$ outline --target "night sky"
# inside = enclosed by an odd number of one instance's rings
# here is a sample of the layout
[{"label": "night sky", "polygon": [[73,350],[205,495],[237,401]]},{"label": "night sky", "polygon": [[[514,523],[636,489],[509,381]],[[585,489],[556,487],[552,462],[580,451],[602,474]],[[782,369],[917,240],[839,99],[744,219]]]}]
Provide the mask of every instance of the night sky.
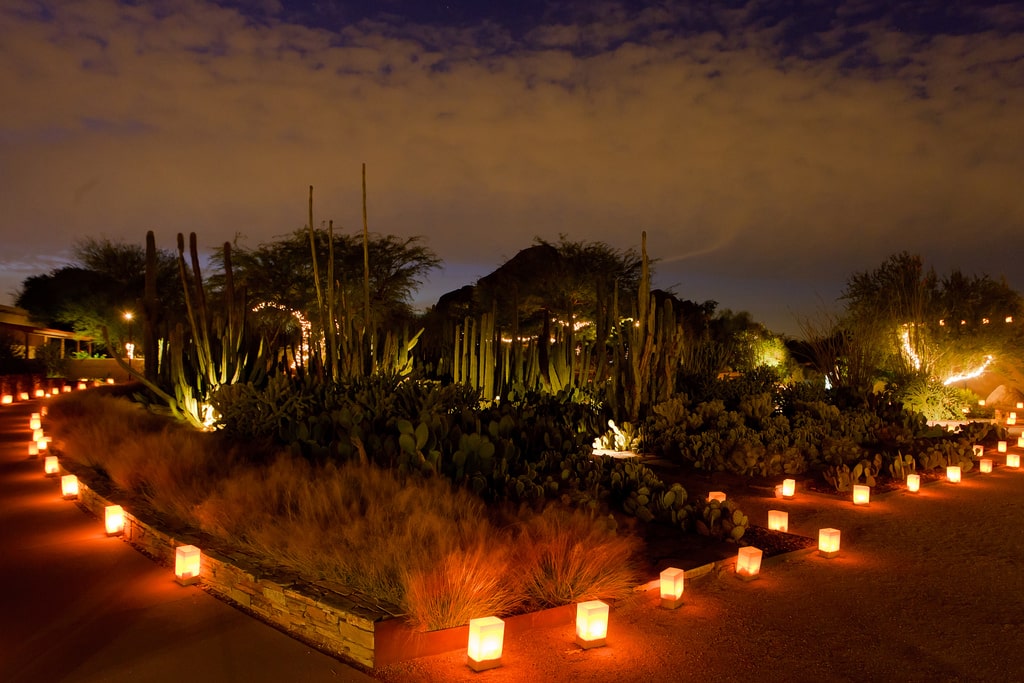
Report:
[{"label": "night sky", "polygon": [[161,247],[173,248],[175,233],[194,231],[208,248],[240,235],[249,247],[304,226],[308,185],[315,185],[317,223],[331,219],[344,230],[361,230],[360,163],[367,163],[370,230],[423,237],[445,264],[417,294],[418,304],[475,280],[539,237],[605,241],[617,247],[637,246],[646,229],[650,254],[658,259],[656,284],[687,298],[747,311],[776,331],[796,332],[795,317],[833,304],[850,273],[873,268],[901,249],[920,254],[934,268],[1005,277],[1018,292],[1024,287],[1024,3],[979,1],[717,2],[364,1],[360,2],[149,2],[3,0],[0,9],[0,303],[10,303],[23,278],[63,265],[77,236],[142,242],[152,228]]}]

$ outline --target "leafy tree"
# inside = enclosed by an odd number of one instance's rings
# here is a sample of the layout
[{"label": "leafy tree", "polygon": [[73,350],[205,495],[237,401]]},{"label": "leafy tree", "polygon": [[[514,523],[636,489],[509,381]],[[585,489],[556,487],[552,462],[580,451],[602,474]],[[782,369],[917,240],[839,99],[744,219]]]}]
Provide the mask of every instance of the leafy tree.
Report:
[{"label": "leafy tree", "polygon": [[[231,256],[235,287],[246,289],[249,300],[256,305],[255,320],[274,349],[284,344],[296,344],[302,332],[299,318],[316,327],[320,326],[318,298],[309,231],[303,229],[250,249],[234,243]],[[371,325],[393,329],[413,320],[412,297],[428,272],[440,265],[439,258],[416,237],[371,234],[368,244]],[[335,296],[338,305],[363,320],[364,259],[362,234],[333,233]],[[317,229],[314,235],[321,292],[327,290],[328,262],[331,251],[331,233],[325,229]],[[215,290],[223,286],[223,249],[215,251],[213,262],[221,268],[208,279]]]},{"label": "leafy tree", "polygon": [[[92,338],[99,349],[103,347],[102,328],[106,327],[115,343],[122,344],[128,340],[130,327],[135,332],[131,336],[141,352],[141,301],[145,271],[145,250],[139,245],[89,237],[74,244],[72,252],[74,263],[54,270],[47,274],[31,276],[25,280],[16,300],[17,305],[29,311],[33,319],[42,324],[59,329],[69,330]],[[161,251],[158,255],[158,296],[168,309],[180,309],[181,294],[175,258],[171,252]],[[125,319],[125,312],[131,312],[135,318],[131,324]]]}]

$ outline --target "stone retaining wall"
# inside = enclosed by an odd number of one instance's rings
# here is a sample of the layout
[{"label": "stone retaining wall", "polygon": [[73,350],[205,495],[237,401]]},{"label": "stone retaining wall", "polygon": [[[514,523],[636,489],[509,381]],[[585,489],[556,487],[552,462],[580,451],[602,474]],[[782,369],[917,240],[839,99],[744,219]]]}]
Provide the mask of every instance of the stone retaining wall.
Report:
[{"label": "stone retaining wall", "polygon": [[[205,589],[236,604],[319,649],[370,668],[384,664],[375,654],[375,632],[380,624],[399,616],[397,608],[373,603],[343,586],[327,582],[308,582],[261,565],[257,559],[243,553],[223,552],[211,548],[199,537],[169,535],[126,510],[124,540],[164,565],[174,566],[176,546],[192,544],[201,549],[201,584]],[[112,503],[80,480],[79,504],[102,520],[105,507]],[[395,624],[389,624],[388,632],[395,631]]]}]

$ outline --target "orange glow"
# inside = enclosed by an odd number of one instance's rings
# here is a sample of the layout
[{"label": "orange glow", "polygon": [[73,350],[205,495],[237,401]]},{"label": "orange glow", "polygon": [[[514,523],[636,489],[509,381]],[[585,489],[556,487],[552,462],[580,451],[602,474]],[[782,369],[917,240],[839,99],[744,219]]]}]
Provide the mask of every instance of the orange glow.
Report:
[{"label": "orange glow", "polygon": [[1017,410],[1021,409],[1024,409],[1024,402],[1017,402],[1015,406]]},{"label": "orange glow", "polygon": [[78,382],[77,385],[77,389],[79,390],[83,390],[87,388],[87,386],[85,382]]},{"label": "orange glow", "polygon": [[983,399],[982,399],[978,401],[978,405],[982,407],[986,405],[986,401]]},{"label": "orange glow", "polygon": [[106,380],[107,384],[114,384],[115,382],[116,381],[112,378],[109,378]]},{"label": "orange glow", "polygon": [[13,403],[13,395],[5,394],[0,399],[0,404],[7,405]]},{"label": "orange glow", "polygon": [[33,458],[38,457],[39,453],[39,448],[37,443],[33,441],[29,443],[28,448],[28,457]]},{"label": "orange glow", "polygon": [[868,505],[870,498],[870,487],[866,485],[853,485],[853,503],[856,505]]},{"label": "orange glow", "polygon": [[120,535],[124,532],[125,521],[124,512],[122,506],[118,505],[108,505],[105,509],[105,528],[108,536]]},{"label": "orange glow", "polygon": [[776,510],[768,510],[768,528],[775,531],[788,532],[788,512]]},{"label": "orange glow", "polygon": [[909,474],[906,479],[908,491],[914,493],[918,492],[920,488],[920,475],[916,474]]},{"label": "orange glow", "polygon": [[59,462],[57,456],[47,456],[44,460],[44,474],[47,476],[56,476],[59,474],[60,470]]},{"label": "orange glow", "polygon": [[1017,442],[1017,447],[1020,448],[1024,448],[1024,436],[1019,436]]},{"label": "orange glow", "polygon": [[830,559],[835,557],[839,554],[840,544],[840,530],[832,528],[824,528],[819,530],[819,554]]},{"label": "orange glow", "polygon": [[44,390],[40,389],[37,389],[34,394],[36,398],[41,398],[45,397],[46,393]]},{"label": "orange glow", "polygon": [[45,436],[43,431],[40,427],[33,428],[33,435],[32,439],[35,441],[45,440]]},{"label": "orange glow", "polygon": [[79,483],[76,475],[68,474],[61,477],[61,488],[63,498],[67,500],[76,499],[79,493]]},{"label": "orange glow", "polygon": [[72,389],[70,385],[64,385],[62,388],[62,392],[65,393],[69,393],[73,390]]},{"label": "orange glow", "polygon": [[740,547],[737,558],[736,572],[737,576],[745,580],[751,580],[758,577],[763,554],[762,550],[751,546]]},{"label": "orange glow", "polygon": [[993,469],[993,460],[986,458],[980,460],[979,465],[981,473],[991,473]]},{"label": "orange glow", "polygon": [[1017,454],[1006,454],[1006,466],[1009,468],[1020,468],[1020,456]]},{"label": "orange glow", "polygon": [[29,428],[34,431],[41,429],[41,418],[39,413],[33,413],[30,419]]},{"label": "orange glow", "polygon": [[997,444],[997,451],[1000,453],[1006,453],[1007,451],[1007,442],[1005,441],[999,441]]},{"label": "orange glow", "polygon": [[28,392],[20,392],[18,398],[23,401],[29,400],[30,396]]},{"label": "orange glow", "polygon": [[1015,415],[1011,414],[1011,416],[1007,418],[1006,422],[1007,426],[1012,426],[1016,424],[1016,419]]},{"label": "orange glow", "polygon": [[708,495],[708,501],[717,501],[721,503],[726,501],[727,496],[724,492],[718,491],[711,491]]},{"label": "orange glow", "polygon": [[35,441],[36,445],[39,452],[47,451],[48,447],[48,439],[42,438]]},{"label": "orange glow", "polygon": [[684,591],[684,584],[685,574],[684,570],[677,568],[667,568],[660,573],[660,587],[661,607],[672,609],[678,608],[682,603],[682,598]]},{"label": "orange glow", "polygon": [[190,585],[198,583],[200,571],[200,560],[201,554],[199,549],[192,545],[185,545],[176,547],[175,573],[177,582],[182,585]]},{"label": "orange glow", "polygon": [[606,645],[609,605],[599,600],[593,600],[577,604],[576,629],[576,643],[585,650]]},{"label": "orange glow", "polygon": [[500,666],[503,647],[504,623],[502,619],[492,616],[481,618],[471,619],[469,623],[469,637],[467,650],[468,660],[467,664],[473,671],[482,671]]},{"label": "orange glow", "polygon": [[946,470],[946,474],[947,480],[951,483],[959,483],[961,480],[961,468],[958,466],[948,466]]},{"label": "orange glow", "polygon": [[795,479],[784,479],[782,485],[782,496],[785,498],[792,498],[795,493]]}]

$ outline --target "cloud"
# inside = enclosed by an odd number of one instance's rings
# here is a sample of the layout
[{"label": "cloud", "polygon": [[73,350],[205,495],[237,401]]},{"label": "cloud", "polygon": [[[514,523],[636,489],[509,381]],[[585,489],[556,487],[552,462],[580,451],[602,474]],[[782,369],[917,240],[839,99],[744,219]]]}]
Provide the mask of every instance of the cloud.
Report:
[{"label": "cloud", "polygon": [[[12,258],[65,248],[78,235],[105,235],[139,241],[149,228],[168,246],[176,232],[196,230],[207,246],[244,234],[254,243],[302,227],[308,184],[316,187],[316,217],[353,229],[361,226],[359,165],[368,163],[370,229],[404,235],[421,234],[446,262],[495,266],[537,236],[603,240],[617,246],[636,246],[644,229],[666,281],[685,288],[752,278],[790,292],[795,287],[834,289],[850,272],[874,266],[904,248],[940,262],[968,259],[970,268],[1015,276],[1010,254],[1024,246],[1024,208],[1017,195],[1024,168],[1024,143],[1019,116],[1024,92],[1024,46],[1006,7],[979,10],[975,33],[926,35],[898,30],[900,18],[872,3],[846,3],[842,12],[799,21],[756,2],[734,10],[695,12],[682,2],[631,14],[613,4],[532,27],[520,35],[495,24],[449,27],[364,20],[333,31],[288,23],[279,5],[258,21],[238,10],[193,0],[132,6],[103,0],[87,0],[35,10],[35,3],[5,7],[0,32],[0,90],[13,105],[0,112],[0,178],[5,189],[0,229]],[[742,292],[730,307],[744,308]]]}]

